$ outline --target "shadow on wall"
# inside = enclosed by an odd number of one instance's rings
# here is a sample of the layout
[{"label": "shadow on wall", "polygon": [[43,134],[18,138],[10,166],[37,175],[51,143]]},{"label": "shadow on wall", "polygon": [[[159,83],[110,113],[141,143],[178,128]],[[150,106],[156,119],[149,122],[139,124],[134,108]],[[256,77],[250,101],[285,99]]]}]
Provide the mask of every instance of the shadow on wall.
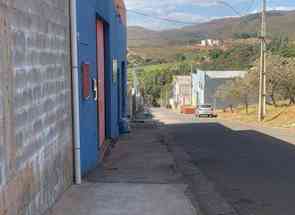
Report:
[{"label": "shadow on wall", "polygon": [[233,130],[218,123],[201,123],[179,124],[164,125],[171,137],[174,144],[181,145],[190,156],[193,163],[200,168],[207,177],[211,181],[215,184],[217,190],[243,214],[246,211],[250,211],[254,214],[267,215],[275,215],[280,214],[283,209],[285,215],[291,215],[295,214],[295,204],[290,204],[290,201],[295,198],[295,173],[294,169],[295,161],[295,145],[293,144],[259,132],[254,130]]}]

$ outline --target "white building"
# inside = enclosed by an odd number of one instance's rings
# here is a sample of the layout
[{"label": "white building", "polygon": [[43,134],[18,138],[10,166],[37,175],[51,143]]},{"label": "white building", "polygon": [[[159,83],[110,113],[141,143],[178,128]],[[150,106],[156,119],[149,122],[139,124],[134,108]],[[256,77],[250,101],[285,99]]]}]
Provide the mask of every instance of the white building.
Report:
[{"label": "white building", "polygon": [[201,42],[201,46],[205,47],[209,47],[220,46],[222,42],[219,40],[209,39],[205,39],[207,40],[202,40]]},{"label": "white building", "polygon": [[192,94],[191,96],[192,90],[192,81],[191,76],[175,76],[173,82],[173,96],[170,103],[172,103],[171,106],[175,108],[180,107],[183,105],[191,105],[192,103]]},{"label": "white building", "polygon": [[206,47],[207,45],[207,41],[206,40],[202,40],[201,42],[201,46],[202,46]]}]

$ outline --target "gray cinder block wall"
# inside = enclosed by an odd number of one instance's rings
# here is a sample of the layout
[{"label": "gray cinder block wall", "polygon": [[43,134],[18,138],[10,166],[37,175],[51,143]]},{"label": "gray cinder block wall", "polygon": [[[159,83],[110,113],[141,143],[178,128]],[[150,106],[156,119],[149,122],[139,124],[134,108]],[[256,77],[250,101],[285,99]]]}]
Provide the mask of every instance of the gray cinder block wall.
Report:
[{"label": "gray cinder block wall", "polygon": [[69,0],[0,0],[0,215],[35,214],[43,214],[73,181],[73,157],[71,103],[69,20]]}]

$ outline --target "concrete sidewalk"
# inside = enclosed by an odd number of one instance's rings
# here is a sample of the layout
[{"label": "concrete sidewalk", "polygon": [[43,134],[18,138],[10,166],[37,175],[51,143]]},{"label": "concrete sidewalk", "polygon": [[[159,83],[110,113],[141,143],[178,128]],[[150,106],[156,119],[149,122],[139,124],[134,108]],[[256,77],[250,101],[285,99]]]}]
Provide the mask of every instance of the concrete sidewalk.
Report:
[{"label": "concrete sidewalk", "polygon": [[193,206],[188,189],[188,185],[184,182],[184,178],[178,171],[175,166],[174,160],[167,148],[161,141],[156,124],[153,120],[145,123],[138,123],[132,133],[123,137],[115,148],[102,167],[98,168],[86,177],[83,185],[79,186],[74,186],[66,193],[49,213],[51,215],[153,215],[199,215],[198,210]]}]

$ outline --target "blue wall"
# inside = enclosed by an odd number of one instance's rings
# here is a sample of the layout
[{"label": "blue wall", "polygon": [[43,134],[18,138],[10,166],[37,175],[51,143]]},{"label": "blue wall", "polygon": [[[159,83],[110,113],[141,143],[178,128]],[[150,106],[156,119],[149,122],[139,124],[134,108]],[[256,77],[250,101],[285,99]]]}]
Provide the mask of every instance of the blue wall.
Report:
[{"label": "blue wall", "polygon": [[205,74],[203,71],[199,71],[198,69],[197,73],[192,74],[192,95],[193,105],[196,105],[205,104]]},{"label": "blue wall", "polygon": [[[122,72],[121,69],[122,61],[127,63],[126,56],[127,49],[126,36],[126,26],[122,24],[120,19],[117,15],[113,0],[77,0],[77,15],[78,43],[78,49],[79,67],[81,68],[83,62],[86,62],[90,64],[91,72],[91,78],[97,79],[96,50],[96,20],[98,19],[104,23],[105,31],[105,84],[106,118],[106,135],[107,139],[116,139],[119,135],[119,124],[120,118],[125,114],[121,112],[125,109],[120,107],[119,102],[119,99],[122,106],[126,97],[122,96],[122,86],[128,86],[119,82],[125,78],[121,77],[126,75],[126,71]],[[81,150],[82,172],[85,173],[95,167],[99,159],[98,126],[98,117],[97,108],[94,101],[86,101],[80,96],[81,140]],[[118,77],[116,82],[113,82],[112,73],[112,64],[114,58],[118,61],[118,72],[121,76]],[[80,95],[82,94],[82,86],[80,83]],[[80,79],[81,81],[81,73],[79,73]]]}]

